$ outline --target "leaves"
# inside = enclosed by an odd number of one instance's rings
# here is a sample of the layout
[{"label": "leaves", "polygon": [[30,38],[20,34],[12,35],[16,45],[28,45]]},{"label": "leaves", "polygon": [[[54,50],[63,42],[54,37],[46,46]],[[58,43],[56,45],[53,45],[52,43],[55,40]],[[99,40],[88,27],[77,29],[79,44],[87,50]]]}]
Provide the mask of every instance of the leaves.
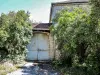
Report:
[{"label": "leaves", "polygon": [[76,8],[72,11],[70,13],[70,11],[65,9],[58,13],[54,20],[54,23],[56,23],[56,26],[52,26],[52,28],[51,30],[54,36],[55,38],[56,36],[56,42],[58,46],[58,50],[60,51],[61,55],[61,59],[65,60],[68,65],[69,60],[66,61],[67,58],[68,60],[68,57],[71,57],[71,61],[70,64],[74,64],[70,66],[78,67],[77,66],[81,68],[82,66],[82,68],[86,68],[86,73],[89,75],[100,75],[100,0],[90,0],[91,10],[91,11],[89,14],[88,12],[78,8]]},{"label": "leaves", "polygon": [[27,45],[32,35],[32,29],[31,24],[29,20],[29,15],[22,10],[21,10],[17,12],[16,13],[12,11],[12,12],[7,13],[9,14],[1,14],[0,19],[0,48],[5,47],[3,48],[7,49],[8,53],[11,58],[11,55],[13,59],[15,56],[25,54],[26,49],[26,45]]}]

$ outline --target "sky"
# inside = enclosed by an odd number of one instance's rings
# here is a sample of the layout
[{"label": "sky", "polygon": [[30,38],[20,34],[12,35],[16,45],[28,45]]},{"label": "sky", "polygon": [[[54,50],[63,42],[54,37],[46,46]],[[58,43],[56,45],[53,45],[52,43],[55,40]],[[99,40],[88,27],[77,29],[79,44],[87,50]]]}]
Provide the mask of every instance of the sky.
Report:
[{"label": "sky", "polygon": [[31,12],[30,13],[30,18],[33,22],[37,22],[48,23],[49,21],[50,11],[51,3],[53,2],[66,1],[64,0],[0,0],[0,14],[3,13],[8,13],[10,11],[14,11],[23,10]]}]

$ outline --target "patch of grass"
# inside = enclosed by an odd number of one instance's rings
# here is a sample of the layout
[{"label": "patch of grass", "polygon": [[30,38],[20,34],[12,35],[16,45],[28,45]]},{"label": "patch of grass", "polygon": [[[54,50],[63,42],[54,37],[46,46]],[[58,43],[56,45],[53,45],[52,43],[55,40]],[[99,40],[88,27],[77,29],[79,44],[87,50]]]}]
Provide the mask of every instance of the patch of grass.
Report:
[{"label": "patch of grass", "polygon": [[0,64],[0,75],[6,75],[6,74],[16,70],[17,68],[15,66],[11,67],[8,66],[3,64]]},{"label": "patch of grass", "polygon": [[14,71],[18,69],[20,68],[18,67],[22,67],[24,64],[28,63],[24,61],[23,62],[15,64],[13,64],[10,62],[5,62],[0,64],[0,75],[5,75]]}]

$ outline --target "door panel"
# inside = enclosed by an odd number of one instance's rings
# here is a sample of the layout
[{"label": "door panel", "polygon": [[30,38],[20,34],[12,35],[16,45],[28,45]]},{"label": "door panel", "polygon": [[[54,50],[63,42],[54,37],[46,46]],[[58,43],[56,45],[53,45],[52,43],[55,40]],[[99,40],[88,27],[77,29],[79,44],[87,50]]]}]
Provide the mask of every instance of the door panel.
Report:
[{"label": "door panel", "polygon": [[37,55],[38,51],[29,51],[27,54],[27,59],[30,60],[37,60]]},{"label": "door panel", "polygon": [[27,47],[29,51],[37,50],[38,49],[37,42],[37,37],[38,36],[34,35],[31,40],[29,44],[28,43]]},{"label": "door panel", "polygon": [[49,50],[49,49],[48,36],[45,34],[39,34],[37,35],[38,39],[37,42],[38,40],[38,49],[41,50]]},{"label": "door panel", "polygon": [[38,49],[37,43],[37,39],[36,35],[34,35],[31,40],[27,47],[28,51],[27,54],[27,59],[30,60],[37,60],[38,58],[37,59],[38,53],[37,49]]},{"label": "door panel", "polygon": [[47,51],[39,51],[38,54],[38,60],[48,60],[49,58],[49,52]]},{"label": "door panel", "polygon": [[44,34],[39,34],[37,35],[38,39],[38,60],[48,60],[49,58],[49,40],[48,35]]}]

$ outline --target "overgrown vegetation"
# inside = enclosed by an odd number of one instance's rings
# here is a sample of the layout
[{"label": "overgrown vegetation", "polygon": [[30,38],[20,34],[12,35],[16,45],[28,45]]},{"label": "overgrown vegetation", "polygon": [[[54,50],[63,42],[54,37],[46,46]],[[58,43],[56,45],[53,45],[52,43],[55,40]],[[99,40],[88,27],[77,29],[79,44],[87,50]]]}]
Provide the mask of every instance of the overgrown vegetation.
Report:
[{"label": "overgrown vegetation", "polygon": [[8,64],[4,65],[5,64],[0,64],[0,75],[7,75],[7,73],[9,73],[18,69],[14,66],[13,67],[9,65],[8,67]]},{"label": "overgrown vegetation", "polygon": [[7,75],[7,74],[17,70],[21,68],[23,65],[27,63],[27,62],[24,61],[16,64],[11,64],[13,63],[7,61],[3,63],[0,63],[0,75]]},{"label": "overgrown vegetation", "polygon": [[28,43],[31,37],[32,31],[31,22],[30,24],[29,18],[29,14],[22,10],[21,10],[17,12],[10,12],[7,14],[2,13],[0,17],[0,61],[2,61],[6,59],[13,61],[13,63],[19,63],[17,62],[22,60],[20,59],[24,59],[26,51],[26,46]]},{"label": "overgrown vegetation", "polygon": [[[65,65],[62,67],[64,67],[62,71],[65,72],[65,75],[99,75],[100,73],[100,0],[90,0],[91,9],[91,13],[90,14],[85,11],[81,9],[77,8],[70,12],[69,10],[63,10],[55,16],[54,22],[56,23],[56,26],[52,26],[51,29],[52,32],[55,37],[58,47],[58,49],[60,52],[61,53],[60,60],[54,64],[58,64],[58,66]],[[66,64],[66,68],[65,66]]]}]

